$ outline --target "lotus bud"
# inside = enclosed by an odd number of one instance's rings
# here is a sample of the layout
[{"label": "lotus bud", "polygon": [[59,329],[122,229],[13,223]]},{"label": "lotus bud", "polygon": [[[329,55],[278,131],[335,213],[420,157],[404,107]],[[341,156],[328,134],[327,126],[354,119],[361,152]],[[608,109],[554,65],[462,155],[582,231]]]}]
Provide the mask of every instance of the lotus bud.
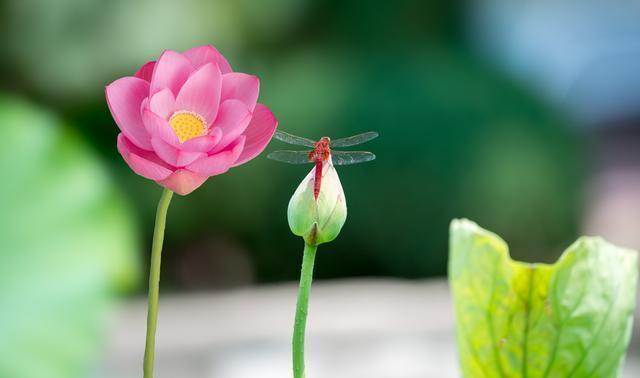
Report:
[{"label": "lotus bud", "polygon": [[346,220],[347,210],[344,193],[337,173],[330,159],[323,164],[321,184],[317,199],[314,195],[315,175],[317,167],[313,168],[300,184],[290,200],[288,207],[288,221],[292,232],[296,235],[303,237],[308,245],[314,246],[334,240],[340,232]]}]

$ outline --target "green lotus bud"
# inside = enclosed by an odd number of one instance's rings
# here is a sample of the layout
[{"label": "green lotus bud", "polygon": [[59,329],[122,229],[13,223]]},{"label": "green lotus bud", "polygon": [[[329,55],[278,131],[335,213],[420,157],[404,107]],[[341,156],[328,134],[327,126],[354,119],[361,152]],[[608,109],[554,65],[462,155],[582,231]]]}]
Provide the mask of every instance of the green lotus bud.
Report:
[{"label": "green lotus bud", "polygon": [[316,167],[314,167],[300,184],[290,200],[288,207],[288,221],[292,232],[296,235],[303,237],[308,245],[314,246],[334,240],[340,232],[346,220],[347,212],[345,197],[338,175],[331,161],[331,159],[322,164],[323,168],[318,180],[319,188],[316,183]]}]

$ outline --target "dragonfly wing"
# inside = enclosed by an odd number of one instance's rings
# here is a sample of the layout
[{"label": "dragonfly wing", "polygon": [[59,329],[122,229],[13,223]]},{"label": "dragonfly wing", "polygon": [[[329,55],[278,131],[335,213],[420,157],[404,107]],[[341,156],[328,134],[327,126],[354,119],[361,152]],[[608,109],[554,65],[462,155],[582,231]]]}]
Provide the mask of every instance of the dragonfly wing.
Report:
[{"label": "dragonfly wing", "polygon": [[298,145],[309,147],[314,147],[314,141],[310,139],[293,135],[279,130],[277,130],[274,136],[276,139],[289,144]]},{"label": "dragonfly wing", "polygon": [[376,132],[370,131],[372,132],[368,132],[344,138],[337,139],[331,141],[330,146],[333,147],[348,147],[358,145],[369,141],[376,138],[379,134]]},{"label": "dragonfly wing", "polygon": [[312,162],[309,158],[310,151],[273,151],[266,156],[272,160],[293,164],[304,164]]},{"label": "dragonfly wing", "polygon": [[332,161],[334,165],[348,165],[361,163],[371,161],[377,157],[373,153],[364,151],[332,151],[331,155],[332,157]]}]

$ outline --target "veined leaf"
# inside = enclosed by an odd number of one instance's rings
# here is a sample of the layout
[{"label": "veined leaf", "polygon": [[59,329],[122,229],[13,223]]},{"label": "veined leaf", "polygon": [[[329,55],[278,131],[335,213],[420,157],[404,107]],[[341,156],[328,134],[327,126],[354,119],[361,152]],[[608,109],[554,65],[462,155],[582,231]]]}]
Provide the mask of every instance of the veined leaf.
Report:
[{"label": "veined leaf", "polygon": [[582,237],[569,247],[555,264],[531,264],[514,261],[510,258],[507,245],[502,239],[467,220],[454,220],[451,225],[450,246],[449,281],[454,297],[459,357],[463,376],[471,378],[493,377],[570,378],[598,378],[619,376],[630,337],[635,304],[638,270],[636,252],[614,246],[600,238]]}]

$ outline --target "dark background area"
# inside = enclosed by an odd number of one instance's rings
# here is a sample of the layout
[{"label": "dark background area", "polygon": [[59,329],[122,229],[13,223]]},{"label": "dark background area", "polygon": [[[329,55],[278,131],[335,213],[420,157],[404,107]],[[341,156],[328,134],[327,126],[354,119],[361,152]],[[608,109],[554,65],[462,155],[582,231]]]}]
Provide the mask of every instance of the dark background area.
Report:
[{"label": "dark background area", "polygon": [[[580,189],[588,164],[589,136],[572,126],[571,118],[521,83],[508,76],[475,50],[466,25],[469,8],[463,2],[386,1],[219,1],[208,3],[191,0],[186,2],[70,1],[3,2],[2,90],[53,112],[99,154],[140,225],[143,243],[139,253],[146,260],[160,187],[133,174],[115,150],[117,130],[105,104],[104,86],[118,77],[132,74],[145,61],[155,59],[163,49],[185,50],[195,45],[212,43],[226,55],[235,70],[257,74],[261,79],[260,101],[272,108],[282,130],[314,138],[325,135],[340,137],[370,130],[378,131],[381,137],[365,147],[378,155],[376,162],[338,169],[347,198],[349,218],[338,240],[322,248],[316,277],[388,276],[414,278],[443,275],[446,270],[448,222],[455,217],[468,217],[506,237],[516,257],[530,261],[553,261],[578,234],[583,197]],[[286,202],[309,168],[282,165],[262,157],[211,180],[187,198],[176,198],[170,210],[163,278],[174,289],[214,287],[297,279],[302,242],[290,234],[286,221]],[[268,150],[285,147],[274,140]]]}]

